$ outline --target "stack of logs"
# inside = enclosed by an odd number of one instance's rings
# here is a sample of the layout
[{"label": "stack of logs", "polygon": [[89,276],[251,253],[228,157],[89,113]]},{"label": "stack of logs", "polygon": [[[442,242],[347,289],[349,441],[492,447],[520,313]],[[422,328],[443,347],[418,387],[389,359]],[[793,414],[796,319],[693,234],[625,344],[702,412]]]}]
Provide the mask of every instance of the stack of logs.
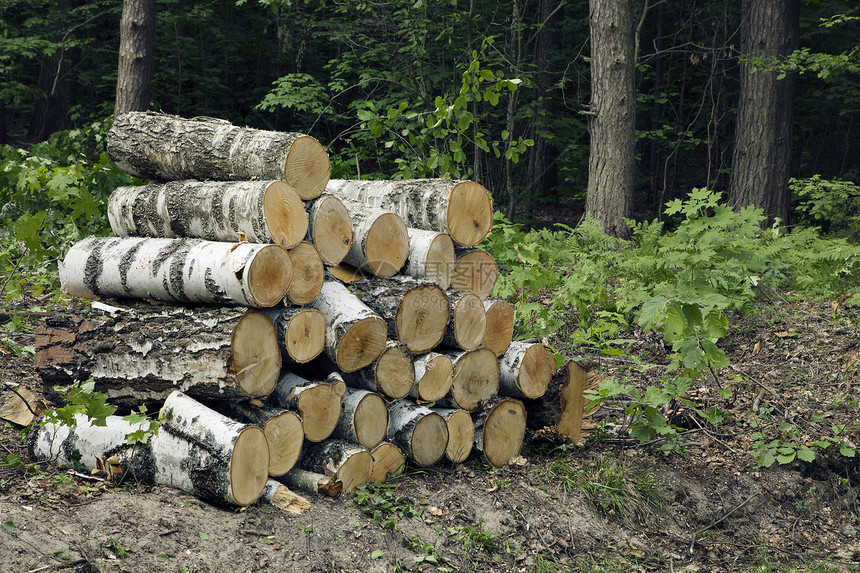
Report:
[{"label": "stack of logs", "polygon": [[584,390],[591,378],[572,361],[557,372],[551,351],[540,342],[513,342],[513,309],[505,300],[490,297],[499,270],[489,253],[475,247],[491,232],[492,208],[488,192],[475,182],[446,180],[378,181],[332,181],[326,150],[311,136],[240,128],[220,120],[133,112],[116,118],[107,144],[113,162],[131,175],[152,180],[148,185],[116,188],[109,199],[108,214],[114,237],[87,238],[70,248],[59,270],[64,289],[74,297],[116,299],[49,316],[37,333],[36,367],[48,388],[89,379],[120,409],[131,410],[143,405],[160,408],[158,433],[147,442],[130,445],[125,437],[144,426],[110,415],[106,427],[95,427],[82,415],[74,427],[45,424],[29,435],[33,457],[71,466],[76,460],[100,471],[183,488],[218,503],[245,506],[261,498],[297,511],[308,506],[288,488],[336,496],[364,482],[384,480],[403,471],[405,461],[430,467],[444,458],[461,463],[476,449],[492,467],[500,467],[520,452],[528,418],[531,426],[552,426],[576,442],[581,436]]}]

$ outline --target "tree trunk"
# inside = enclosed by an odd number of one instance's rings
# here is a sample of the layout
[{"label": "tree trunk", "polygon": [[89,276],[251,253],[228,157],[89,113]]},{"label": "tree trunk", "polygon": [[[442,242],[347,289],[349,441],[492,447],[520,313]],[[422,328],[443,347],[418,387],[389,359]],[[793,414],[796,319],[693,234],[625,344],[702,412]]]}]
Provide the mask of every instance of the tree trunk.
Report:
[{"label": "tree trunk", "polygon": [[475,429],[471,414],[467,411],[459,408],[454,409],[434,408],[433,410],[442,416],[445,420],[447,425],[449,437],[445,454],[448,459],[456,464],[465,461],[471,453],[473,446],[475,434]]},{"label": "tree trunk", "polygon": [[144,111],[149,110],[152,81],[155,44],[156,6],[155,0],[126,0],[123,5],[120,27],[120,41],[114,117],[130,111]]},{"label": "tree trunk", "polygon": [[440,415],[426,407],[417,404],[409,400],[404,399],[393,402],[389,405],[390,419],[388,435],[389,440],[407,454],[410,459],[420,466],[426,467],[434,465],[444,456],[448,440],[448,431],[446,422]]},{"label": "tree trunk", "polygon": [[384,482],[390,477],[395,477],[401,475],[405,469],[405,456],[399,447],[389,442],[382,442],[370,451],[373,459],[373,467],[369,481],[376,483]]},{"label": "tree trunk", "polygon": [[486,299],[483,303],[486,314],[486,331],[481,345],[494,352],[497,357],[503,355],[511,343],[514,330],[514,317],[512,304],[501,298]]},{"label": "tree trunk", "polygon": [[415,373],[411,354],[405,344],[394,341],[388,341],[385,349],[373,364],[350,373],[345,373],[344,378],[350,386],[364,389],[379,393],[389,400],[395,400],[407,396],[414,386],[415,380]]},{"label": "tree trunk", "polygon": [[264,310],[265,314],[272,320],[277,332],[283,363],[302,364],[308,362],[320,355],[325,345],[326,327],[326,320],[321,312],[313,308],[291,307],[272,307]]},{"label": "tree trunk", "polygon": [[265,398],[275,387],[281,367],[281,356],[274,327],[269,319],[259,311],[228,307],[192,307],[164,306],[139,303],[122,308],[99,305],[73,313],[50,314],[36,332],[36,352],[34,364],[47,388],[93,377],[96,390],[107,394],[112,403],[133,406],[149,402],[162,402],[175,388],[200,399]]},{"label": "tree trunk", "polygon": [[182,237],[194,237],[213,241],[265,243],[275,243],[289,250],[305,237],[308,226],[308,216],[300,197],[284,181],[246,181],[236,182],[183,180],[117,188],[111,193],[107,208],[110,225],[115,236]]},{"label": "tree trunk", "polygon": [[587,371],[573,361],[568,361],[553,377],[546,392],[540,399],[526,401],[528,412],[528,428],[541,432],[547,437],[555,439],[560,436],[564,441],[580,445],[595,426],[589,419],[600,406],[587,410],[588,403],[583,395],[586,389],[596,390],[601,379],[595,370]]},{"label": "tree trunk", "polygon": [[289,471],[296,463],[300,454],[304,440],[304,433],[301,419],[295,412],[264,405],[259,406],[247,401],[230,401],[223,404],[226,406],[220,410],[230,417],[248,423],[254,424],[262,428],[267,440],[269,448],[269,476],[278,477]]},{"label": "tree trunk", "polygon": [[623,219],[631,217],[634,182],[635,158],[635,79],[633,4],[627,0],[590,0],[591,94],[589,117],[590,149],[586,212],[595,218],[606,233],[627,239],[631,232]]},{"label": "tree trunk", "polygon": [[499,468],[521,452],[526,425],[526,413],[522,402],[511,398],[499,398],[475,416],[475,448],[481,452],[488,463],[495,468]]},{"label": "tree trunk", "polygon": [[555,364],[552,352],[547,346],[541,343],[531,343],[516,341],[511,344],[500,360],[500,394],[517,398],[537,399],[544,394],[555,371]]},{"label": "tree trunk", "polygon": [[341,200],[327,193],[306,203],[306,209],[309,215],[308,239],[316,246],[324,262],[329,265],[336,265],[342,262],[349,251],[354,240],[353,224],[349,213]]},{"label": "tree trunk", "polygon": [[294,468],[286,474],[280,477],[279,481],[292,488],[310,493],[314,493],[334,499],[339,498],[343,490],[343,483],[339,481],[336,477],[325,475],[320,473],[303,470],[299,468]]},{"label": "tree trunk", "polygon": [[321,472],[334,477],[343,484],[343,492],[348,493],[352,491],[359,485],[368,481],[371,475],[373,467],[373,459],[371,454],[368,450],[353,443],[338,439],[332,439],[319,443],[309,445],[300,461],[301,469],[313,472]]},{"label": "tree trunk", "polygon": [[270,307],[280,302],[287,293],[292,273],[292,263],[287,251],[276,245],[216,242],[196,239],[89,237],[70,247],[60,268],[60,279],[64,289],[73,296],[90,299],[100,296],[140,298],[185,303],[237,304],[253,307]]},{"label": "tree trunk", "polygon": [[404,274],[419,280],[424,280],[436,283],[441,289],[445,290],[449,288],[455,268],[455,251],[454,244],[449,235],[435,231],[408,228],[409,244],[409,253],[406,263]]},{"label": "tree trunk", "polygon": [[451,390],[453,383],[453,363],[448,356],[435,352],[430,352],[415,358],[414,362],[415,384],[408,395],[419,402],[434,402],[443,398]]},{"label": "tree trunk", "polygon": [[270,478],[267,482],[260,499],[265,500],[281,510],[294,515],[299,515],[310,511],[311,507],[310,502],[306,499],[292,492],[288,487],[277,481]]},{"label": "tree trunk", "polygon": [[448,324],[443,339],[443,343],[453,348],[464,350],[474,350],[480,346],[486,332],[486,312],[479,297],[471,291],[453,290],[447,292],[450,303],[450,313],[451,319]]},{"label": "tree trunk", "polygon": [[497,264],[491,255],[484,250],[473,248],[469,249],[460,247],[456,251],[456,257],[451,284],[451,289],[470,291],[475,293],[482,300],[486,299],[491,293],[497,280],[499,272]]},{"label": "tree trunk", "polygon": [[358,295],[362,302],[372,309],[387,322],[388,336],[405,344],[413,354],[420,354],[429,351],[442,341],[449,319],[448,298],[444,290],[434,283],[422,282],[403,275],[385,278],[375,277],[351,282],[349,288]]},{"label": "tree trunk", "polygon": [[[754,69],[749,63],[741,63],[740,91],[730,187],[729,203],[734,208],[754,206],[763,210],[768,226],[777,218],[788,224],[790,192],[788,186],[791,155],[795,73],[789,72],[780,80],[781,71]],[[744,58],[775,58],[781,60],[798,47],[799,5],[798,0],[744,0],[742,4],[741,49]]]},{"label": "tree trunk", "polygon": [[330,177],[330,166],[327,153],[317,140],[307,135],[267,131],[235,126],[224,120],[205,118],[187,119],[157,112],[129,112],[116,117],[108,136],[108,154],[120,169],[136,177],[161,180],[227,180],[284,179],[304,201],[320,196]]},{"label": "tree trunk", "polygon": [[346,386],[342,381],[330,382],[312,382],[286,370],[277,381],[277,385],[269,398],[269,402],[281,408],[298,412],[301,418],[304,434],[309,442],[319,442],[329,437],[333,432],[341,415],[342,399],[346,391]]},{"label": "tree trunk", "polygon": [[309,304],[321,291],[325,276],[325,267],[318,249],[313,244],[303,240],[289,251],[293,269],[292,279],[290,283],[284,303],[300,306]]},{"label": "tree trunk", "polygon": [[325,189],[339,197],[362,202],[396,213],[404,219],[409,227],[448,233],[454,241],[463,246],[473,246],[484,240],[491,231],[493,214],[492,205],[488,191],[476,182],[441,179],[422,179],[424,180],[366,181],[331,180]]},{"label": "tree trunk", "polygon": [[355,267],[361,271],[383,277],[394,275],[403,267],[409,252],[409,239],[406,225],[403,219],[397,214],[359,202],[342,199],[342,203],[348,212],[353,224],[354,240],[343,261]]},{"label": "tree trunk", "polygon": [[376,314],[355,295],[342,284],[334,280],[324,281],[320,294],[308,305],[322,312],[326,319],[326,353],[342,372],[352,372],[373,363],[385,349],[387,338],[387,326],[385,321]]},{"label": "tree trunk", "polygon": [[332,436],[372,449],[385,439],[389,423],[389,413],[385,400],[377,393],[361,389],[355,389],[347,387],[342,400],[341,416]]},{"label": "tree trunk", "polygon": [[470,411],[475,411],[497,394],[499,387],[500,370],[497,358],[490,350],[483,348],[470,351],[449,351],[444,353],[452,360],[454,366],[453,383],[450,395],[437,403],[441,406],[451,408],[460,408]]}]

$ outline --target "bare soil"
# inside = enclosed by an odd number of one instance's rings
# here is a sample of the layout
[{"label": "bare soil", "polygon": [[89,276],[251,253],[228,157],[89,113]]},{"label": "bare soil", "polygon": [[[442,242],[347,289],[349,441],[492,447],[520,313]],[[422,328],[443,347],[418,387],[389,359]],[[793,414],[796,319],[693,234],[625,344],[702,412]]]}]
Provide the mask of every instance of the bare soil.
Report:
[{"label": "bare soil", "polygon": [[[628,438],[622,408],[606,406],[599,414],[606,427],[582,447],[564,447],[528,436],[521,456],[495,472],[475,458],[459,465],[441,464],[431,469],[412,468],[393,484],[334,501],[311,495],[312,511],[295,517],[262,502],[239,511],[208,504],[183,491],[125,483],[117,487],[42,465],[34,472],[0,462],[0,571],[121,571],[211,571],[382,572],[405,571],[689,571],[806,570],[851,571],[860,569],[860,522],[857,517],[860,468],[857,457],[821,456],[814,462],[759,468],[750,450],[749,410],[772,409],[772,417],[796,425],[805,440],[811,440],[835,423],[851,423],[857,418],[860,384],[860,312],[833,301],[778,300],[745,317],[734,317],[724,344],[732,364],[691,393],[700,405],[724,407],[733,417],[715,427],[698,421],[683,404],[671,404],[666,413],[675,424],[687,428],[685,453],[660,454],[655,444],[643,446]],[[601,357],[583,348],[569,350],[608,376],[623,377],[643,386],[656,383],[663,376],[667,350],[656,336],[632,331],[626,336],[637,339],[626,356]],[[0,336],[23,348],[34,345],[33,331],[55,303],[31,298],[7,303],[0,311]],[[4,398],[12,388],[26,387],[43,396],[43,386],[26,351],[17,356],[11,344],[0,344],[0,368]],[[7,423],[0,434],[0,459],[15,454],[29,465],[20,427]],[[616,498],[599,494],[619,475],[623,478]],[[576,486],[570,476],[585,476],[597,493]],[[732,389],[729,399],[718,397],[719,387]],[[815,412],[825,413],[824,420],[812,419]],[[566,349],[564,339],[551,342]]]}]

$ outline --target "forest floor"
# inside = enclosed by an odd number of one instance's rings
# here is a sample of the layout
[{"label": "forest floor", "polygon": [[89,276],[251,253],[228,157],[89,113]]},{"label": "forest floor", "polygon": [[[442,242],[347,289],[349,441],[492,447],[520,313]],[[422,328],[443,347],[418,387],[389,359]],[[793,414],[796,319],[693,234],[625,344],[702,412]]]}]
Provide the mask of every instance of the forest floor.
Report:
[{"label": "forest floor", "polygon": [[[292,516],[263,503],[239,510],[214,506],[171,488],[127,484],[111,486],[44,465],[30,469],[20,427],[7,423],[0,434],[0,459],[8,461],[19,455],[24,466],[0,462],[0,572],[68,571],[85,572],[191,571],[393,572],[398,571],[550,572],[571,571],[851,571],[860,569],[859,456],[821,455],[812,463],[798,462],[759,469],[751,452],[751,411],[796,432],[804,444],[835,423],[851,424],[857,418],[860,395],[860,312],[832,301],[781,300],[760,306],[749,317],[732,316],[730,331],[722,344],[732,365],[691,393],[700,404],[720,406],[732,415],[717,426],[699,426],[681,403],[665,413],[687,430],[685,452],[665,454],[626,438],[622,409],[606,406],[598,414],[604,429],[581,447],[561,447],[527,436],[522,454],[496,472],[476,459],[427,469],[412,468],[394,482],[334,500],[309,495],[311,512]],[[2,381],[42,393],[42,383],[33,368],[34,329],[54,304],[50,299],[18,299],[0,308],[0,338],[13,341],[0,344]],[[609,376],[644,386],[657,383],[663,375],[666,350],[655,336],[632,331],[625,336],[636,340],[626,355],[604,357],[583,352],[575,357]],[[719,397],[717,384],[732,391],[727,399]]]}]

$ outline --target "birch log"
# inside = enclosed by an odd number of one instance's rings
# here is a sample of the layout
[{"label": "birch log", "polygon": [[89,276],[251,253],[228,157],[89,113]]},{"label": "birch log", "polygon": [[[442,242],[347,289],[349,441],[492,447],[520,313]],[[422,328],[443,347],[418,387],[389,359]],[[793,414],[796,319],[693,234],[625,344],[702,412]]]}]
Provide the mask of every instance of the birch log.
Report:
[{"label": "birch log", "polygon": [[414,359],[415,382],[409,394],[414,399],[419,402],[433,402],[441,399],[451,390],[453,383],[453,363],[448,356],[435,352],[429,352]]},{"label": "birch log", "polygon": [[101,304],[72,313],[50,314],[36,332],[34,365],[47,388],[69,385],[76,380],[94,379],[96,390],[105,393],[114,404],[135,407],[142,403],[163,402],[175,388],[200,399],[225,399],[264,398],[275,388],[281,367],[281,354],[274,325],[262,312],[234,307],[168,306],[131,302],[120,308]]},{"label": "birch log", "polygon": [[386,277],[396,274],[403,266],[409,253],[409,239],[406,225],[401,216],[391,212],[354,201],[341,200],[347,210],[353,223],[354,240],[343,261],[364,272],[368,272],[381,277]]},{"label": "birch log", "polygon": [[491,294],[498,277],[498,265],[490,254],[483,250],[475,248],[457,248],[453,274],[451,281],[451,288],[455,289],[471,291],[478,295],[483,301]]},{"label": "birch log", "polygon": [[101,296],[149,299],[185,303],[235,304],[253,307],[270,307],[282,300],[287,293],[292,273],[292,263],[287,251],[276,245],[216,242],[196,239],[89,237],[71,246],[60,266],[60,279],[64,289],[73,296],[91,299]]},{"label": "birch log", "polygon": [[325,188],[330,176],[330,165],[327,153],[317,140],[307,135],[260,130],[235,126],[224,120],[203,117],[190,119],[156,112],[130,112],[116,117],[109,132],[107,144],[109,156],[120,169],[136,177],[160,180],[225,180],[284,179],[305,201],[317,197]]},{"label": "birch log", "polygon": [[448,441],[448,431],[446,422],[440,415],[426,407],[417,404],[406,399],[393,402],[389,405],[390,419],[388,434],[388,439],[404,451],[410,459],[420,466],[431,466],[436,463],[444,456]]},{"label": "birch log", "polygon": [[297,413],[287,410],[266,405],[257,405],[247,401],[227,401],[223,408],[219,407],[219,411],[232,418],[243,422],[257,425],[262,429],[266,437],[269,449],[269,475],[275,477],[283,475],[294,466],[300,454],[304,440],[304,433],[301,419]]},{"label": "birch log", "polygon": [[494,352],[497,357],[502,355],[506,351],[512,340],[514,329],[514,316],[512,304],[501,298],[492,298],[482,301],[486,314],[486,331],[481,345]]},{"label": "birch log", "polygon": [[472,451],[474,440],[474,423],[471,415],[468,411],[458,408],[454,409],[436,408],[432,409],[445,419],[448,429],[449,438],[445,453],[446,457],[451,461],[455,463],[459,463],[465,461]]},{"label": "birch log", "polygon": [[321,473],[308,471],[298,468],[294,468],[286,474],[278,478],[278,481],[292,488],[310,493],[314,493],[334,499],[338,498],[342,494],[343,488],[343,483],[337,480],[336,477],[325,475]]},{"label": "birch log", "polygon": [[292,278],[283,304],[302,306],[311,302],[319,293],[323,285],[325,274],[325,267],[319,252],[313,244],[303,240],[289,251],[293,269]]},{"label": "birch log", "polygon": [[447,233],[460,245],[470,247],[482,242],[491,231],[493,214],[492,205],[488,191],[476,182],[442,179],[425,179],[421,180],[381,181],[365,181],[331,180],[325,189],[338,197],[362,202],[400,214],[410,227]]},{"label": "birch log", "polygon": [[405,469],[405,456],[399,447],[389,442],[382,442],[370,451],[373,459],[373,467],[369,481],[377,483],[386,481],[389,477],[393,477],[401,475]]},{"label": "birch log", "polygon": [[[210,492],[213,497],[223,497],[237,505],[244,506],[256,501],[262,493],[268,478],[269,450],[265,435],[259,427],[241,423],[220,414],[179,391],[174,391],[166,400],[159,413],[160,428],[158,436],[152,440],[152,448],[157,460],[160,455],[168,456],[171,448],[165,437],[172,435],[200,448],[219,461],[211,470],[207,465],[199,465],[192,471],[197,473],[196,479],[190,481],[194,491],[199,493]],[[187,472],[188,461],[184,455],[178,460],[170,461],[163,459],[164,471]]]},{"label": "birch log", "polygon": [[587,437],[596,426],[592,419],[593,414],[601,407],[599,403],[590,408],[585,395],[585,390],[597,390],[601,379],[596,370],[587,370],[572,360],[564,364],[551,379],[546,393],[538,399],[526,401],[529,428],[546,433],[546,428],[551,428],[554,435],[564,441],[578,445],[582,445]]},{"label": "birch log", "polygon": [[486,312],[480,299],[475,293],[469,291],[451,290],[447,293],[450,304],[450,313],[451,319],[447,325],[443,340],[444,344],[453,348],[464,350],[474,350],[480,346],[486,332]]},{"label": "birch log", "polygon": [[533,399],[538,398],[544,394],[555,371],[555,362],[551,349],[542,343],[532,343],[521,341],[514,341],[500,359],[500,382],[499,393],[517,398],[526,398]]},{"label": "birch log", "polygon": [[263,309],[276,328],[283,363],[301,364],[308,362],[320,355],[325,345],[326,321],[322,313],[316,309],[300,307],[275,307]]},{"label": "birch log", "polygon": [[283,181],[245,181],[235,182],[183,180],[137,186],[118,187],[110,195],[107,209],[110,225],[115,236],[137,236],[171,238],[188,237],[230,242],[275,243],[289,250],[305,237],[308,227],[308,216],[302,201],[293,189]]},{"label": "birch log", "polygon": [[522,402],[511,398],[500,398],[491,403],[475,416],[475,448],[482,453],[487,462],[496,469],[500,467],[521,452],[526,426],[526,413]]},{"label": "birch log", "polygon": [[439,232],[412,228],[408,228],[409,244],[409,252],[404,271],[405,274],[419,280],[434,282],[444,290],[449,288],[455,268],[455,248],[453,242],[448,234]]},{"label": "birch log", "polygon": [[438,402],[440,406],[460,408],[470,411],[475,411],[484,403],[496,395],[498,391],[500,374],[498,361],[490,350],[483,348],[470,351],[448,351],[444,352],[452,361],[454,368],[452,389],[448,396]]},{"label": "birch log", "polygon": [[299,515],[310,511],[311,507],[310,502],[305,498],[294,493],[285,485],[275,480],[270,478],[267,482],[260,499],[265,500],[281,510],[294,515]]},{"label": "birch log", "polygon": [[304,434],[308,441],[317,442],[324,440],[330,436],[337,424],[341,414],[342,398],[346,390],[345,384],[341,381],[329,382],[312,382],[286,370],[280,377],[274,390],[269,398],[269,402],[278,407],[298,412],[301,418]]},{"label": "birch log", "polygon": [[405,344],[394,341],[388,341],[385,349],[373,364],[343,375],[346,382],[351,386],[377,392],[390,400],[395,400],[407,396],[414,386],[415,372],[411,355]]},{"label": "birch log", "polygon": [[442,341],[449,319],[448,295],[437,284],[421,281],[403,276],[385,278],[373,277],[352,282],[349,287],[362,301],[387,322],[388,336],[405,344],[413,354],[419,354],[429,351]]},{"label": "birch log", "polygon": [[305,206],[309,216],[308,240],[316,246],[324,262],[329,265],[338,265],[346,256],[354,240],[354,233],[352,220],[345,206],[338,198],[328,194],[323,194],[322,196],[307,202]]},{"label": "birch log", "polygon": [[339,439],[332,439],[319,443],[309,445],[299,463],[302,469],[313,472],[320,472],[334,477],[343,484],[343,492],[348,493],[352,491],[359,485],[368,481],[371,475],[373,467],[373,461],[371,453],[366,449],[353,443]]},{"label": "birch log", "polygon": [[385,400],[377,393],[360,389],[346,388],[342,401],[341,415],[332,436],[355,443],[367,448],[372,448],[378,445],[386,436],[389,423],[389,413]]}]

